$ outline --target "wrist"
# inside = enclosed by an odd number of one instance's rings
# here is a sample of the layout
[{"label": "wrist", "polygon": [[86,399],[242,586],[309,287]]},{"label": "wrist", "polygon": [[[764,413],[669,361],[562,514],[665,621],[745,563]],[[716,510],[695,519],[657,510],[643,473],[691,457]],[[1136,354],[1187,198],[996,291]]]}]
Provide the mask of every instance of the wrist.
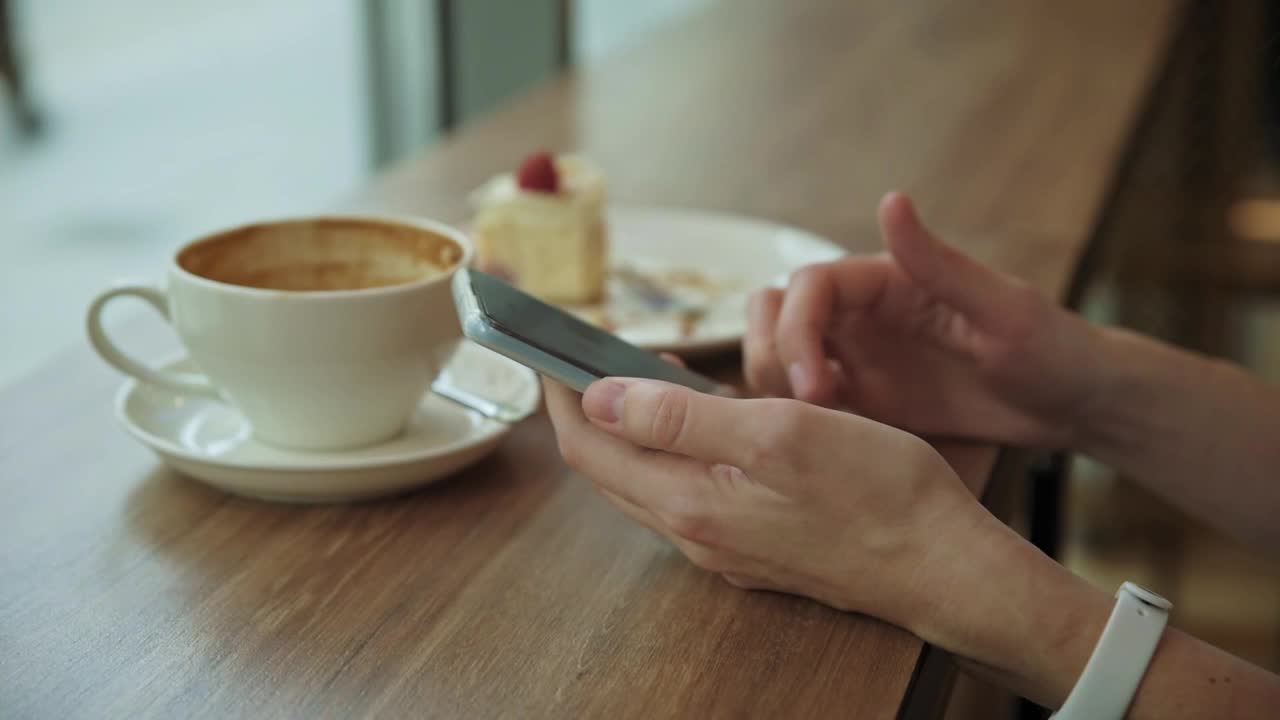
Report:
[{"label": "wrist", "polygon": [[1083,380],[1077,386],[1080,401],[1068,418],[1062,434],[1066,438],[1065,447],[1082,451],[1106,441],[1118,411],[1127,408],[1124,395],[1132,390],[1133,375],[1140,360],[1141,349],[1137,346],[1143,338],[1126,330],[1096,325],[1079,318],[1073,318],[1085,327],[1085,351],[1077,356],[1083,365]]},{"label": "wrist", "polygon": [[1025,369],[1032,371],[1024,380],[1028,383],[1022,391],[1022,405],[1038,423],[1038,432],[1021,444],[1047,448],[1079,448],[1094,424],[1094,419],[1111,401],[1111,395],[1120,380],[1116,374],[1116,356],[1123,353],[1123,342],[1112,329],[1097,325],[1045,301],[1046,309],[1040,322],[1037,337],[1028,343],[1031,348]]},{"label": "wrist", "polygon": [[999,676],[1009,688],[1042,704],[1055,706],[1065,698],[1086,663],[1110,613],[1112,604],[1109,596],[1060,566],[995,518],[987,514],[988,521],[975,528],[966,545],[952,546],[950,561],[940,565],[949,569],[938,578],[931,595],[935,600],[907,627],[926,641],[952,653],[958,660]]},{"label": "wrist", "polygon": [[1099,375],[1091,401],[1076,423],[1072,436],[1072,448],[1123,470],[1125,458],[1143,455],[1142,446],[1167,435],[1161,432],[1160,424],[1171,421],[1170,414],[1160,409],[1186,392],[1186,388],[1214,381],[1212,374],[1220,369],[1219,364],[1123,328],[1099,328],[1102,339],[1097,348]]}]

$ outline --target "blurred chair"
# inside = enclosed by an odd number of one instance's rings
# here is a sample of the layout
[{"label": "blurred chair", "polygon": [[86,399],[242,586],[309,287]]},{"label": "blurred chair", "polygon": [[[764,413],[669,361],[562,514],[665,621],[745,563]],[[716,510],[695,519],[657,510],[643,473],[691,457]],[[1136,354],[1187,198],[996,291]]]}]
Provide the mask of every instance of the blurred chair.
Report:
[{"label": "blurred chair", "polygon": [[13,115],[20,132],[27,137],[32,137],[38,134],[42,126],[41,118],[29,93],[17,46],[11,5],[9,0],[0,0],[0,79],[6,90]]}]

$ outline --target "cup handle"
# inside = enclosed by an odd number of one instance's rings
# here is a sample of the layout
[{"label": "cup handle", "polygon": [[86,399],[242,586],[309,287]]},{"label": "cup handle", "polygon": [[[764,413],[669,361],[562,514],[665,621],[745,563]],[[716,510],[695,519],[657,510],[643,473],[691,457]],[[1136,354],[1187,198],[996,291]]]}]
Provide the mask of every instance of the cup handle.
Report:
[{"label": "cup handle", "polygon": [[102,321],[102,312],[109,301],[122,296],[132,296],[140,298],[152,306],[167,322],[171,322],[168,298],[162,290],[149,285],[128,284],[116,286],[100,293],[93,301],[88,310],[86,322],[89,339],[96,350],[107,362],[122,372],[132,376],[143,382],[180,392],[191,392],[217,396],[217,390],[207,377],[199,374],[183,373],[152,368],[137,361],[119,349],[105,331]]}]

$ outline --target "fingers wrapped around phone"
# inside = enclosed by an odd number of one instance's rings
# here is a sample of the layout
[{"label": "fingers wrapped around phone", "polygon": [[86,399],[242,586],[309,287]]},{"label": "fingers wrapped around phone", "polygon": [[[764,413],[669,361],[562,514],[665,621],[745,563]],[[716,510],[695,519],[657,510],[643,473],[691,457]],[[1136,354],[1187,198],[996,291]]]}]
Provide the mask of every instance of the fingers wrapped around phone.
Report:
[{"label": "fingers wrapped around phone", "polygon": [[709,495],[717,489],[709,480],[708,465],[695,459],[668,453],[654,453],[625,439],[614,436],[591,423],[582,412],[580,396],[554,381],[544,380],[548,409],[555,428],[561,454],[569,465],[597,485],[603,496],[633,519],[674,541],[702,542],[706,539],[694,521],[704,508],[723,503],[723,498],[712,499]]},{"label": "fingers wrapped around phone", "polygon": [[[553,381],[545,381],[548,408],[556,431],[560,452],[568,464],[596,485],[604,497],[630,518],[668,538],[695,564],[717,573],[737,573],[739,578],[754,578],[753,587],[768,587],[754,566],[731,550],[730,533],[751,526],[748,516],[762,497],[776,497],[775,493],[751,480],[738,463],[755,462],[751,449],[756,443],[740,443],[741,437],[733,428],[758,424],[742,422],[742,405],[771,402],[734,400],[700,393],[658,381],[607,379],[592,385],[584,398]],[[629,389],[628,408],[623,415],[613,416],[617,388]],[[725,422],[733,414],[734,423]]]}]

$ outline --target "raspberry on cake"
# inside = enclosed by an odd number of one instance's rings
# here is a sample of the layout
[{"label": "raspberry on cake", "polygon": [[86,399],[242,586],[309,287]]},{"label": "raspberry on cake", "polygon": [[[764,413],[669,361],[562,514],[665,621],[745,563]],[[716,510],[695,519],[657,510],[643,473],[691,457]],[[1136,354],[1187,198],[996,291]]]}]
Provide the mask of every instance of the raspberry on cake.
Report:
[{"label": "raspberry on cake", "polygon": [[545,151],[528,156],[517,171],[516,180],[518,187],[525,191],[555,194],[559,192],[559,176],[554,157]]},{"label": "raspberry on cake", "polygon": [[606,225],[604,218],[605,188],[600,172],[580,156],[537,153],[526,158],[517,172],[494,177],[471,196],[477,214],[472,226],[479,268],[504,278],[533,295],[552,303],[585,304],[601,301],[604,293],[607,249]]}]

